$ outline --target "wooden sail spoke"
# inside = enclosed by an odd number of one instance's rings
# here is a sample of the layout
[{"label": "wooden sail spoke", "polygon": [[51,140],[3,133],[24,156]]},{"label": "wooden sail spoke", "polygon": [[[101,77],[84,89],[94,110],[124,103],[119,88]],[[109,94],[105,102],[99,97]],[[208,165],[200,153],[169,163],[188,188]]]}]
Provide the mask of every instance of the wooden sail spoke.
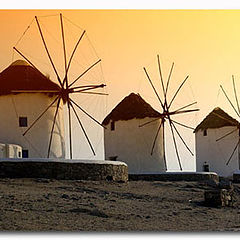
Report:
[{"label": "wooden sail spoke", "polygon": [[163,159],[164,161],[165,169],[167,172],[167,163],[166,159],[165,144],[165,119],[162,119],[162,127],[163,131],[162,129],[163,137],[162,136],[163,144]]},{"label": "wooden sail spoke", "polygon": [[187,110],[179,111],[169,112],[169,115],[173,115],[187,113],[198,111],[201,109],[189,109],[191,110]]},{"label": "wooden sail spoke", "polygon": [[72,60],[75,53],[77,49],[79,44],[81,41],[83,37],[86,32],[85,30],[84,30],[76,44],[70,57],[67,67],[66,74],[64,78],[63,85],[64,85],[65,80],[67,76],[67,74],[69,70],[71,63]]},{"label": "wooden sail spoke", "polygon": [[94,118],[81,107],[74,101],[71,99],[70,98],[70,102],[71,102],[76,106],[85,114],[95,122],[102,127],[106,129],[106,127],[104,126],[98,121]]},{"label": "wooden sail spoke", "polygon": [[228,160],[226,164],[227,166],[229,164],[236,150],[240,143],[240,139],[239,139],[234,149],[233,150],[233,151]]},{"label": "wooden sail spoke", "polygon": [[181,110],[191,106],[195,104],[197,104],[197,102],[192,102],[194,103],[189,104],[178,109],[173,112],[177,112]]},{"label": "wooden sail spoke", "polygon": [[48,57],[55,73],[57,77],[57,79],[61,87],[62,86],[63,88],[63,85],[61,81],[58,73],[52,59],[50,54],[45,40],[42,32],[40,24],[36,15],[35,17],[37,24],[40,34],[42,41],[44,45],[44,47],[46,51]]},{"label": "wooden sail spoke", "polygon": [[240,117],[240,114],[239,114],[234,106],[228,96],[226,92],[223,88],[221,84],[220,87],[228,101],[237,115]]},{"label": "wooden sail spoke", "polygon": [[168,108],[169,110],[174,100],[182,87],[185,83],[189,77],[188,75],[181,84],[174,95],[168,106]]},{"label": "wooden sail spoke", "polygon": [[[64,59],[65,75],[64,81],[66,81],[66,87],[68,87],[68,83],[67,72],[67,66],[66,51],[65,38],[64,33],[63,22],[62,15],[60,12],[60,19],[61,27],[61,31],[63,46]],[[63,81],[63,85],[64,87],[64,83]]]},{"label": "wooden sail spoke", "polygon": [[179,154],[178,151],[178,149],[174,133],[173,128],[171,121],[169,121],[169,123],[171,131],[174,144],[176,154],[180,170],[182,171],[182,167]]},{"label": "wooden sail spoke", "polygon": [[142,127],[151,123],[159,120],[160,119],[162,118],[156,118],[158,119],[154,119],[144,123],[138,126],[141,127]]},{"label": "wooden sail spoke", "polygon": [[185,146],[192,156],[194,156],[193,152],[192,152],[184,140],[181,135],[172,121],[171,120],[172,125],[174,128],[179,137]]},{"label": "wooden sail spoke", "polygon": [[53,122],[53,123],[50,136],[48,150],[47,158],[49,158],[50,154],[50,152],[52,140],[53,133],[55,125],[57,114],[58,114],[59,106],[61,98],[58,98],[57,106],[54,117]]},{"label": "wooden sail spoke", "polygon": [[74,87],[70,88],[70,90],[74,90],[84,88],[95,88],[102,87],[102,88],[106,86],[105,84],[99,84],[101,85],[97,84],[92,84],[94,85],[86,85]]},{"label": "wooden sail spoke", "polygon": [[156,142],[157,138],[161,128],[163,122],[162,120],[159,126],[156,134],[154,139],[151,151],[151,156],[153,153],[153,152]]},{"label": "wooden sail spoke", "polygon": [[176,121],[172,119],[171,120],[172,122],[181,126],[189,129],[194,130],[194,128],[181,123]]},{"label": "wooden sail spoke", "polygon": [[31,66],[39,71],[35,65],[25,56],[24,55],[23,53],[19,51],[16,47],[13,47],[14,50],[28,62]]},{"label": "wooden sail spoke", "polygon": [[99,95],[103,95],[107,96],[110,94],[105,93],[93,92],[85,91],[87,92],[83,91],[75,91],[72,93],[79,93],[88,94]]},{"label": "wooden sail spoke", "polygon": [[230,135],[236,131],[240,129],[237,129],[239,128],[235,129],[232,131],[224,135],[217,139],[215,140],[218,141]]},{"label": "wooden sail spoke", "polygon": [[173,62],[170,70],[167,82],[166,87],[165,95],[167,95],[169,85],[171,76],[173,70],[174,64],[174,62]]},{"label": "wooden sail spoke", "polygon": [[52,107],[55,102],[59,99],[61,98],[58,96],[57,96],[51,104],[41,113],[38,117],[29,127],[23,134],[23,137],[38,121],[39,120],[40,120],[43,115],[47,112],[50,107]]},{"label": "wooden sail spoke", "polygon": [[233,83],[234,93],[235,97],[238,110],[239,115],[240,113],[240,109],[238,100],[237,95],[235,83],[233,74],[232,76],[232,79]]},{"label": "wooden sail spoke", "polygon": [[68,110],[68,116],[69,130],[69,138],[70,150],[69,148],[70,152],[70,159],[72,159],[72,133],[71,118],[70,103],[70,101],[67,102]]},{"label": "wooden sail spoke", "polygon": [[73,89],[74,88],[68,89],[72,92],[83,92],[96,89],[98,88],[102,88],[107,85],[102,84],[101,85],[97,85],[92,87],[82,88],[81,88],[78,90],[75,89],[77,88]]},{"label": "wooden sail spoke", "polygon": [[161,68],[159,55],[157,55],[158,65],[160,78],[161,82],[164,95],[164,100],[165,102],[165,97],[166,97],[164,84],[162,74]]},{"label": "wooden sail spoke", "polygon": [[150,78],[148,73],[147,72],[146,68],[145,67],[143,68],[146,75],[155,93],[164,111],[164,106],[160,98],[160,97],[157,92]]},{"label": "wooden sail spoke", "polygon": [[90,147],[92,152],[94,155],[95,156],[96,154],[89,138],[83,126],[82,122],[81,122],[79,117],[74,107],[70,101],[70,106],[71,106],[77,119],[80,126],[84,134],[85,138],[86,138],[88,143]]},{"label": "wooden sail spoke", "polygon": [[169,73],[167,82],[166,86],[165,95],[165,100],[164,104],[168,112],[169,107],[167,103],[167,94],[170,81],[170,80],[172,73],[174,65],[174,62],[173,62]]},{"label": "wooden sail spoke", "polygon": [[81,74],[68,86],[70,87],[75,83],[83,76],[90,70],[99,63],[101,62],[101,59],[100,59],[94,63],[89,67]]}]

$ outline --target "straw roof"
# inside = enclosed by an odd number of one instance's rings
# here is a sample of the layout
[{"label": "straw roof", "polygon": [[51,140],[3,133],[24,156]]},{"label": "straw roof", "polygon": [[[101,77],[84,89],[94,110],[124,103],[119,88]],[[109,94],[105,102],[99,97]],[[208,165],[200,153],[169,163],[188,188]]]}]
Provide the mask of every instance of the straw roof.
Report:
[{"label": "straw roof", "polygon": [[111,121],[126,120],[134,119],[134,118],[138,119],[142,119],[146,117],[154,118],[161,117],[161,114],[152,108],[139,94],[132,93],[126,97],[113,109],[109,115],[104,119],[103,124],[106,125]]},{"label": "straw roof", "polygon": [[58,85],[45,76],[39,71],[31,66],[26,62],[22,60],[18,60],[14,62],[8,67],[0,73],[0,95],[6,95],[11,94],[12,89],[13,90],[58,90],[60,89]]},{"label": "straw roof", "polygon": [[199,130],[205,130],[209,128],[219,128],[227,126],[238,126],[239,124],[239,122],[230,116],[220,108],[218,107],[216,107],[211,113],[207,115],[205,119],[198,125],[194,131],[195,132],[197,132]]}]

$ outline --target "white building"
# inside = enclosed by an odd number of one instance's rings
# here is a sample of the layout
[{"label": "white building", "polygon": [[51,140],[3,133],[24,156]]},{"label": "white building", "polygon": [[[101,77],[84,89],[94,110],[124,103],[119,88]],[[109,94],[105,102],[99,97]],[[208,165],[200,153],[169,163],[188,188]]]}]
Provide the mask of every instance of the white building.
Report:
[{"label": "white building", "polygon": [[[239,147],[237,147],[228,165],[226,165],[237,144],[239,140],[239,131],[238,127],[240,123],[231,117],[220,108],[216,108],[195,128],[196,150],[196,168],[197,172],[201,172],[209,168],[209,171],[215,172],[220,176],[228,177],[232,175],[234,171],[239,170]],[[228,135],[228,133],[232,133]]]},{"label": "white building", "polygon": [[[55,112],[56,108],[56,103],[52,106],[30,130],[24,137],[23,134],[39,115],[53,102],[56,97],[55,93],[14,93],[11,91],[28,90],[38,91],[55,90],[59,90],[58,85],[50,80],[23,60],[17,60],[0,73],[0,125],[0,143],[7,144],[15,144],[22,147],[22,156],[32,158],[47,158],[49,140]],[[57,158],[65,158],[65,153],[64,132],[62,110],[62,104],[60,107],[57,117],[51,146],[50,157]]]},{"label": "white building", "polygon": [[165,172],[166,169],[163,158],[163,143],[162,139],[163,133],[161,128],[154,149],[152,156],[151,151],[154,139],[162,119],[160,119],[142,127],[138,126],[142,124],[159,118],[160,114],[147,103],[146,103],[139,94],[132,93],[123,99],[111,112],[104,120],[103,124],[106,128],[104,131],[105,159],[115,159],[124,162],[128,165],[128,170],[130,174],[155,173]]},{"label": "white building", "polygon": [[10,158],[22,158],[22,147],[18,145],[12,144],[4,144],[0,143],[0,158],[5,158],[3,159]]}]

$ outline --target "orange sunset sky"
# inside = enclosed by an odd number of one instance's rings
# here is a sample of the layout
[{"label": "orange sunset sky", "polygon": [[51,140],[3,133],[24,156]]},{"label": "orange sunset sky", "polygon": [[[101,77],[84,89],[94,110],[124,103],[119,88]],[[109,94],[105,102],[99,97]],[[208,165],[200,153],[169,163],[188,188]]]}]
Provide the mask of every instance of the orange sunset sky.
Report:
[{"label": "orange sunset sky", "polygon": [[[170,87],[170,97],[188,74],[189,78],[184,89],[178,96],[176,100],[176,106],[182,106],[192,102],[197,101],[196,107],[200,108],[200,112],[189,117],[182,117],[182,122],[187,122],[194,127],[216,106],[220,106],[232,116],[236,118],[236,116],[220,91],[220,83],[224,86],[233,100],[231,80],[231,74],[235,75],[236,83],[240,91],[240,10],[0,10],[0,28],[1,32],[0,47],[0,71],[6,68],[12,61],[12,48],[31,21],[36,16],[61,13],[86,30],[99,56],[102,60],[102,66],[107,85],[108,96],[106,113],[110,112],[115,105],[131,92],[138,92],[156,109],[161,110],[143,72],[143,66],[148,69],[159,91],[161,90],[157,73],[157,67],[156,54],[160,55],[164,77],[166,79],[172,62],[176,62]],[[185,134],[190,146],[194,150],[194,136],[191,131]],[[186,163],[190,160],[189,169],[195,167],[192,158],[186,157]],[[33,44],[36,36],[33,36]]]}]

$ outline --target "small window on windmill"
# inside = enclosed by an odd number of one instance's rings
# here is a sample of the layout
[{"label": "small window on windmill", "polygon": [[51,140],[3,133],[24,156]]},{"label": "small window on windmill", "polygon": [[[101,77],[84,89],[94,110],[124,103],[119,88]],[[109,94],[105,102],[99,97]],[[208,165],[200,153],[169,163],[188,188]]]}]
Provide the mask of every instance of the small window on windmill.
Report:
[{"label": "small window on windmill", "polygon": [[114,131],[115,129],[115,122],[113,120],[111,123],[111,131]]},{"label": "small window on windmill", "polygon": [[203,132],[203,136],[207,136],[207,130],[206,128]]},{"label": "small window on windmill", "polygon": [[19,127],[27,127],[27,117],[19,117]]},{"label": "small window on windmill", "polygon": [[22,158],[28,158],[29,157],[29,153],[28,150],[22,150]]}]

